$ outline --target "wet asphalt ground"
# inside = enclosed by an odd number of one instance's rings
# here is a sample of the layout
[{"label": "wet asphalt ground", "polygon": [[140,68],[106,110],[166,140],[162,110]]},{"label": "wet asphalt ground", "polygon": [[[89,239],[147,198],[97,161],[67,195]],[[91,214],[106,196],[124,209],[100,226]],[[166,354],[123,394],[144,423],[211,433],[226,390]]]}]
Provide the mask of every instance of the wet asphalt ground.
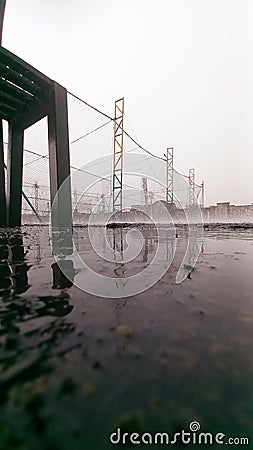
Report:
[{"label": "wet asphalt ground", "polygon": [[[248,437],[253,447],[252,413],[253,409],[253,236],[251,227],[206,226],[202,249],[195,268],[182,284],[176,284],[175,278],[186,247],[185,230],[178,230],[176,254],[171,266],[161,280],[148,290],[132,297],[116,299],[97,297],[75,287],[75,273],[69,281],[60,272],[53,256],[47,227],[27,227],[17,230],[0,232],[0,450],[100,450],[118,447],[110,442],[109,437],[118,427],[125,432],[149,433],[166,432],[172,435],[182,429],[189,431],[189,423],[199,421],[202,432],[222,432],[227,437]],[[140,271],[151,262],[157,247],[156,233],[144,229],[145,245],[136,260],[125,265],[117,261],[107,264],[91,252],[85,228],[74,228],[74,240],[80,254],[93,269],[107,276],[126,276]],[[137,448],[167,448],[171,445],[138,444]],[[132,448],[137,446],[128,442],[119,448]],[[194,448],[208,448],[207,445],[194,445]],[[176,448],[188,448],[180,442]]]}]

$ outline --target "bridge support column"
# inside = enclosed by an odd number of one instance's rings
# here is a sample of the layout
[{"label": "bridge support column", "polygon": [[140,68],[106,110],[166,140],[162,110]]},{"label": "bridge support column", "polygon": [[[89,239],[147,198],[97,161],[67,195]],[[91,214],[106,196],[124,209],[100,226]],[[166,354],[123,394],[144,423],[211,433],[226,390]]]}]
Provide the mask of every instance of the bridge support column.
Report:
[{"label": "bridge support column", "polygon": [[55,82],[51,92],[49,102],[48,125],[49,156],[50,176],[50,191],[52,212],[51,216],[52,228],[60,230],[63,234],[61,236],[64,242],[64,247],[69,249],[70,253],[72,250],[72,211],[71,192],[70,169],[69,141],[68,122],[67,97],[67,90]]},{"label": "bridge support column", "polygon": [[7,225],[7,220],[6,201],[5,182],[5,178],[4,157],[3,137],[3,133],[2,122],[0,119],[0,227],[6,227]]},{"label": "bridge support column", "polygon": [[18,127],[18,125],[13,125],[9,122],[8,156],[7,169],[7,222],[9,227],[21,226],[22,195],[23,162],[23,150],[24,130]]}]

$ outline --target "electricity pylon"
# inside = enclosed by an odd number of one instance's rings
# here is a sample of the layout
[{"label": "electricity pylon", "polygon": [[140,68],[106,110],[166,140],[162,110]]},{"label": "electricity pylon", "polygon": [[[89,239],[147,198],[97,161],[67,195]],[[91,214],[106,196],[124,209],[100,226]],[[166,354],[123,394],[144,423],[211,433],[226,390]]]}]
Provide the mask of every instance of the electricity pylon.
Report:
[{"label": "electricity pylon", "polygon": [[166,202],[172,205],[173,205],[174,199],[174,178],[173,174],[174,166],[174,147],[169,147],[171,148],[167,148],[166,157]]},{"label": "electricity pylon", "polygon": [[123,132],[124,109],[124,98],[115,101],[114,124],[114,147],[113,170],[113,212],[122,211],[123,176],[123,138],[124,130]]}]

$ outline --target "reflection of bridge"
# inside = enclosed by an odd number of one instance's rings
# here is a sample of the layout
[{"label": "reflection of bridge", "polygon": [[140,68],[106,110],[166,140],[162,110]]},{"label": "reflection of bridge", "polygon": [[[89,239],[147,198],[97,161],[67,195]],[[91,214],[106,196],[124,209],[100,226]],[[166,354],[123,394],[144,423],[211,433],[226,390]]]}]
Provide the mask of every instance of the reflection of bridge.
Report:
[{"label": "reflection of bridge", "polygon": [[[65,180],[69,180],[70,170],[68,125],[67,102],[67,90],[12,53],[0,46],[0,117],[1,121],[0,134],[0,226],[8,226],[13,227],[21,225],[22,188],[23,164],[23,149],[24,131],[29,127],[46,116],[48,117],[49,169],[50,177],[50,198],[52,204],[60,187]],[[57,226],[59,222],[65,227],[71,227],[71,198],[70,183],[65,183],[63,199],[59,193],[57,208],[52,218],[53,224]],[[2,119],[7,121],[9,126],[7,177],[7,193],[5,193],[5,179],[4,160]],[[0,45],[1,40],[5,1],[0,6]]]}]

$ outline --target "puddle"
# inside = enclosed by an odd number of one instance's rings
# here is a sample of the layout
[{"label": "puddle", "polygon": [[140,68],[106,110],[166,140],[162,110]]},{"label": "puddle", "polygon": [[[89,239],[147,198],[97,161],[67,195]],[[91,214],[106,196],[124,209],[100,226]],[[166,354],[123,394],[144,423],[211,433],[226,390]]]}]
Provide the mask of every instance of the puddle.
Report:
[{"label": "puddle", "polygon": [[[108,437],[118,425],[127,431],[152,432],[162,431],[172,433],[183,428],[187,430],[190,422],[198,420],[205,432],[222,432],[229,436],[246,436],[252,439],[253,317],[252,236],[248,230],[205,230],[201,254],[191,276],[180,284],[176,284],[175,279],[186,248],[186,232],[179,228],[175,257],[170,268],[159,282],[148,290],[130,298],[113,299],[97,297],[82,291],[75,286],[76,269],[69,258],[64,262],[69,278],[64,277],[53,259],[47,227],[24,227],[21,232],[1,232],[0,239],[0,447],[7,450],[51,450],[112,449]],[[93,269],[116,279],[138,273],[153,260],[157,245],[157,237],[154,230],[144,228],[143,247],[134,262],[122,263],[119,258],[121,243],[118,247],[117,260],[106,263],[93,253],[87,238],[87,228],[74,229],[74,243],[80,254]],[[163,255],[165,262],[171,255],[171,241],[163,235]],[[102,239],[99,244],[102,255],[109,251]],[[123,232],[123,245],[126,249],[127,227]],[[108,242],[112,242],[114,229],[108,231]]]}]

